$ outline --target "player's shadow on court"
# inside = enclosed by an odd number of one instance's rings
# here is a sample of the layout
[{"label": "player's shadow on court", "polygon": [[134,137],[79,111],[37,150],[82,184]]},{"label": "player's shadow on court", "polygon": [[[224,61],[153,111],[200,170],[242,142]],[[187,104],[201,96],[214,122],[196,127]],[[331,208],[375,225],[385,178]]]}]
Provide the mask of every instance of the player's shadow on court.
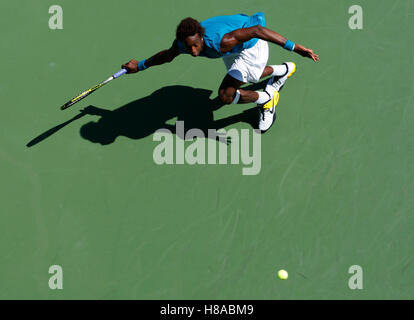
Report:
[{"label": "player's shadow on court", "polygon": [[[162,88],[156,91],[149,96],[133,101],[119,108],[112,111],[92,106],[86,107],[82,112],[93,115],[97,115],[101,117],[97,122],[92,121],[83,125],[80,130],[81,137],[90,141],[104,145],[112,143],[119,136],[124,136],[133,139],[141,139],[153,133],[160,128],[166,128],[175,134],[179,134],[176,130],[175,122],[168,121],[176,117],[176,121],[184,121],[184,136],[178,136],[184,140],[186,131],[195,128],[200,129],[207,138],[208,129],[219,129],[240,122],[248,123],[254,128],[258,119],[258,113],[255,107],[238,114],[218,120],[214,120],[213,112],[224,105],[216,98],[210,100],[211,90],[199,89],[177,85]],[[262,86],[260,84],[249,86],[249,90]]]},{"label": "player's shadow on court", "polygon": [[[184,121],[184,136],[178,136],[184,140],[186,131],[195,128],[200,129],[207,138],[209,129],[219,129],[240,122],[245,122],[255,128],[258,120],[258,112],[256,107],[245,110],[241,113],[218,120],[214,120],[213,112],[223,106],[218,97],[210,100],[211,90],[202,89],[176,85],[161,88],[148,96],[131,102],[114,110],[110,110],[90,105],[82,110],[71,119],[48,130],[30,141],[26,146],[30,147],[40,142],[70,123],[86,115],[93,115],[101,117],[96,121],[91,121],[83,125],[80,129],[80,134],[83,138],[92,142],[107,145],[113,143],[119,135],[134,139],[140,139],[152,134],[157,130],[163,128],[169,129],[173,133],[177,135],[175,121]],[[263,89],[264,81],[260,83],[251,85],[245,88],[251,90]],[[231,104],[224,107],[232,108]]]}]

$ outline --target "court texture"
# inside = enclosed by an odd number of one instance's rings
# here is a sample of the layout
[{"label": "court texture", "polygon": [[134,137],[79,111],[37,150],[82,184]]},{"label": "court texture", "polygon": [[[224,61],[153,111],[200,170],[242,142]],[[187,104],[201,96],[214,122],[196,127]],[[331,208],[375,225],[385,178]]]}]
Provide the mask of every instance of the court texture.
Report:
[{"label": "court texture", "polygon": [[[33,1],[1,1],[0,84],[0,193],[1,197],[0,224],[0,299],[414,299],[414,196],[414,128],[412,63],[414,18],[414,4],[411,0],[381,1],[318,0],[312,1],[265,0],[123,1]],[[60,106],[80,92],[106,79],[130,59],[144,59],[172,45],[178,21],[189,16],[202,20],[218,15],[265,12],[267,27],[315,51],[320,57],[318,64],[270,43],[269,64],[295,61],[298,70],[287,82],[281,93],[274,127],[261,137],[261,169],[258,175],[242,175],[243,164],[181,164],[157,165],[152,155],[159,142],[153,140],[156,129],[174,126],[177,119],[194,128],[225,119],[223,129],[253,129],[247,119],[254,104],[228,105],[211,112],[209,105],[217,96],[218,87],[226,72],[223,61],[180,55],[174,62],[135,74],[120,77],[67,110],[61,111]],[[50,30],[48,23],[52,4],[63,8],[63,29]],[[349,7],[359,4],[363,10],[363,30],[351,30]],[[54,265],[62,266],[63,289],[51,290],[49,268]],[[363,272],[363,289],[350,289],[351,267],[357,265]],[[287,269],[290,278],[281,281],[277,276],[278,269]]]}]

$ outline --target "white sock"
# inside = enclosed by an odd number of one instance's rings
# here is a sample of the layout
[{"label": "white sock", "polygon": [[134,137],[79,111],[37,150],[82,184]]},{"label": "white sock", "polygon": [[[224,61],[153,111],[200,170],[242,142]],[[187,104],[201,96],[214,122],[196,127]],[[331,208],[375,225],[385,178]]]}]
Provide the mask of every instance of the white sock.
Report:
[{"label": "white sock", "polygon": [[262,92],[256,91],[258,93],[259,97],[255,102],[255,103],[259,104],[263,104],[270,100],[272,96],[268,96],[270,95],[266,92]]},{"label": "white sock", "polygon": [[274,71],[271,75],[274,76],[280,76],[284,75],[287,71],[287,69],[286,65],[282,64],[283,65],[274,65],[270,66],[272,67]]}]

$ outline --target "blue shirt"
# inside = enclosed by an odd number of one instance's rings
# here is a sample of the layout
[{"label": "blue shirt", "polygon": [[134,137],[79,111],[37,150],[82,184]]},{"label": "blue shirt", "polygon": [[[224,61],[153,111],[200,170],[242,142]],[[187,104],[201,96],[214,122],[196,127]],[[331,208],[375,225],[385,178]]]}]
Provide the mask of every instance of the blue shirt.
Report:
[{"label": "blue shirt", "polygon": [[[234,46],[230,52],[220,52],[220,47],[221,41],[224,35],[237,29],[251,27],[257,25],[265,26],[265,20],[264,13],[260,12],[250,16],[241,14],[222,16],[216,16],[201,22],[201,26],[206,29],[203,37],[205,46],[204,50],[199,55],[209,58],[219,58],[234,53],[238,53],[245,49],[251,48],[257,43],[258,39],[254,38],[241,44]],[[176,40],[180,53],[189,54],[185,49],[184,45],[180,40]]]}]

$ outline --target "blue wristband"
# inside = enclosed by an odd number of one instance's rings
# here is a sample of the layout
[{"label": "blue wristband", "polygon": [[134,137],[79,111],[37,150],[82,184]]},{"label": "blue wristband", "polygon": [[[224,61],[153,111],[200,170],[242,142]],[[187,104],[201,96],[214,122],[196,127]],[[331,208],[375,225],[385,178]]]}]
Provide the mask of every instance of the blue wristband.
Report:
[{"label": "blue wristband", "polygon": [[295,46],[295,43],[289,40],[287,40],[284,46],[284,48],[290,51],[293,51]]},{"label": "blue wristband", "polygon": [[143,60],[139,61],[138,66],[138,70],[140,71],[142,71],[148,68],[145,66],[146,59]]}]

